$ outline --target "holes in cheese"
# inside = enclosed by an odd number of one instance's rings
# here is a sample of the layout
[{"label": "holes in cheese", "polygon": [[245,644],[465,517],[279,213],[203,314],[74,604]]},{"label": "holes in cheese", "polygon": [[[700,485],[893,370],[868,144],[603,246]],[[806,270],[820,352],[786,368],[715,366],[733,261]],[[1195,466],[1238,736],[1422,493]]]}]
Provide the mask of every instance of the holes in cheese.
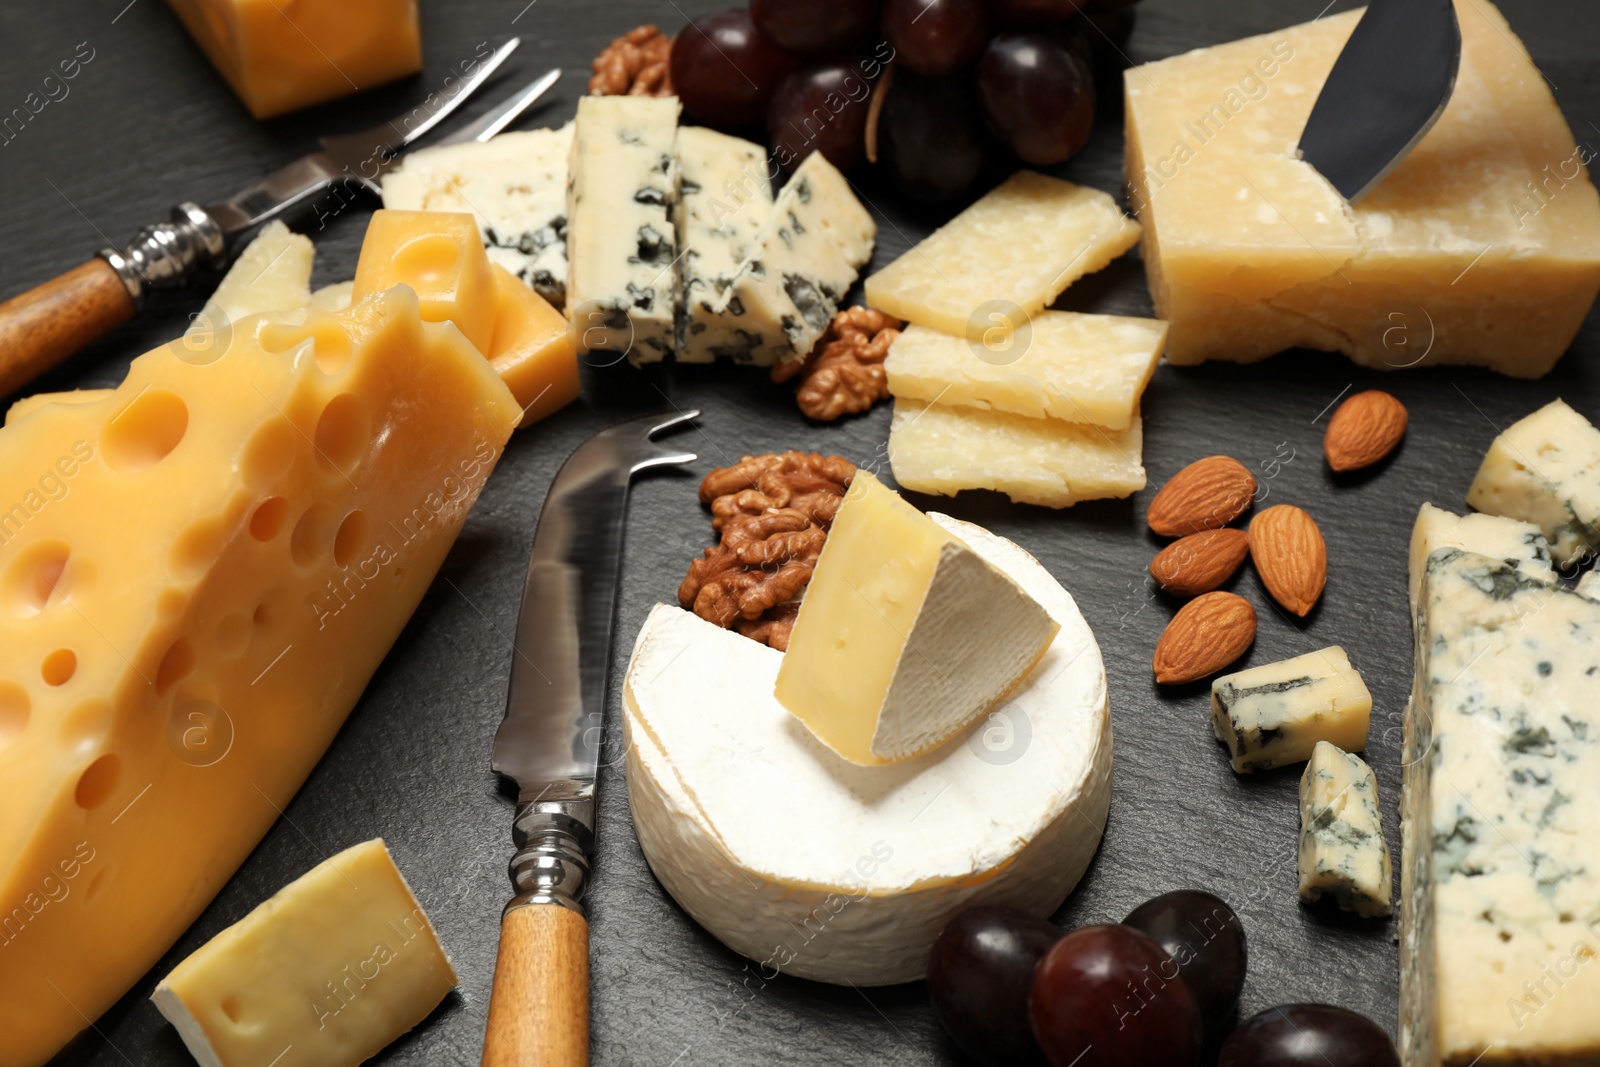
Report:
[{"label": "holes in cheese", "polygon": [[317,421],[313,440],[318,458],[326,467],[348,477],[363,458],[371,440],[371,419],[362,400],[353,393],[344,392],[334,396],[328,401]]},{"label": "holes in cheese", "polygon": [[366,542],[366,519],[363,512],[356,510],[346,515],[340,523],[333,540],[333,556],[335,564],[341,567],[347,567],[356,561]]},{"label": "holes in cheese", "polygon": [[101,434],[101,445],[107,464],[117,471],[127,474],[138,473],[158,463],[173,451],[184,438],[188,420],[188,407],[180,397],[166,390],[153,389],[134,397],[113,417]]},{"label": "holes in cheese", "polygon": [[284,527],[289,511],[289,503],[284,497],[270,497],[258,504],[251,517],[249,528],[251,535],[259,541],[270,541],[277,537]]},{"label": "holes in cheese", "polygon": [[401,283],[415,290],[423,320],[433,322],[452,322],[482,354],[489,351],[495,316],[495,283],[474,217],[465,213],[382,209],[375,212],[369,224],[355,274],[351,297],[357,304],[367,296]]},{"label": "holes in cheese", "polygon": [[162,658],[155,677],[154,685],[158,695],[166,695],[178,681],[187,676],[195,669],[196,659],[193,645],[187,637],[181,637],[172,644]]},{"label": "holes in cheese", "polygon": [[870,765],[912,758],[943,742],[1013,690],[1048,647],[1059,627],[1044,608],[1001,571],[865,471],[858,471],[835,519],[802,604],[776,683],[775,697],[818,738],[851,763]]},{"label": "holes in cheese", "polygon": [[81,809],[92,810],[103,804],[115,788],[121,775],[121,761],[116,754],[107,754],[96,759],[79,777],[74,793],[75,802]]},{"label": "holes in cheese", "polygon": [[40,614],[55,599],[65,594],[66,571],[70,557],[69,546],[60,540],[39,540],[19,550],[7,568],[0,594],[8,611],[19,617],[28,617]]},{"label": "holes in cheese", "polygon": [[71,648],[61,648],[50,652],[44,659],[41,665],[40,674],[46,685],[57,687],[67,684],[74,676],[78,667],[76,654]]}]

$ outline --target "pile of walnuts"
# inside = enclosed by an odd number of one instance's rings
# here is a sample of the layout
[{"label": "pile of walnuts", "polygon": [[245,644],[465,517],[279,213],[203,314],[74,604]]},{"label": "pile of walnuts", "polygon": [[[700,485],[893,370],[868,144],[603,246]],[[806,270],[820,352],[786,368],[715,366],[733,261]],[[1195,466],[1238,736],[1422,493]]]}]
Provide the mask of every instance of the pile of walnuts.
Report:
[{"label": "pile of walnuts", "polygon": [[674,95],[669,66],[672,37],[665,35],[656,25],[643,25],[614,40],[592,63],[592,76],[588,84],[588,92],[593,95],[634,95],[663,97]]},{"label": "pile of walnuts", "polygon": [[679,591],[679,603],[699,616],[784,652],[800,607],[795,599],[809,582],[833,521],[857,468],[842,457],[791,451],[743,458],[736,465],[711,471],[700,486],[700,500],[710,506],[714,529],[722,536],[719,544],[705,549],[703,558],[693,561]]},{"label": "pile of walnuts", "polygon": [[904,323],[875,309],[859,306],[839,311],[806,360],[774,365],[771,374],[773,381],[781,383],[800,378],[796,399],[803,414],[813,419],[826,422],[871,408],[876,402],[889,396],[884,360]]}]

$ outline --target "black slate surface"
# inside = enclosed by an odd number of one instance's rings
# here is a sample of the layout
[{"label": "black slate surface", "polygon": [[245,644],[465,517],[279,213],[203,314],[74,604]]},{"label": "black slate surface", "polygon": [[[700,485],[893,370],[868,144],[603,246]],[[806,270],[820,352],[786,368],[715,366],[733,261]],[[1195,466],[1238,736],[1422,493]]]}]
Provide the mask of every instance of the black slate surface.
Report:
[{"label": "black slate surface", "polygon": [[[1175,606],[1151,588],[1144,570],[1158,545],[1140,521],[1155,487],[1194,458],[1223,450],[1257,470],[1269,503],[1296,502],[1319,518],[1328,541],[1331,574],[1325,600],[1304,623],[1286,620],[1247,571],[1232,587],[1256,603],[1263,622],[1249,664],[1343,643],[1376,697],[1370,747],[1396,851],[1401,717],[1412,665],[1404,600],[1405,547],[1414,510],[1425,499],[1456,509],[1495,430],[1559,395],[1590,415],[1600,413],[1600,332],[1592,315],[1572,351],[1547,380],[1526,383],[1466,369],[1377,374],[1328,355],[1294,352],[1252,367],[1160,368],[1144,405],[1149,488],[1133,499],[1047,512],[984,494],[916,502],[988,525],[1034,552],[1077,598],[1106,655],[1116,734],[1114,802],[1102,850],[1055,921],[1064,926],[1116,920],[1155,891],[1194,886],[1221,893],[1240,912],[1252,942],[1244,1014],[1284,1001],[1328,1001],[1364,1012],[1394,1031],[1398,980],[1393,923],[1343,922],[1295,901],[1296,768],[1237,779],[1210,733],[1204,687],[1158,693],[1149,674],[1150,651]],[[169,955],[57,1062],[63,1066],[189,1063],[180,1041],[146,1000],[158,976],[290,880],[335,851],[378,834],[388,839],[464,977],[460,993],[380,1059],[395,1065],[477,1064],[493,965],[511,811],[488,770],[489,743],[502,710],[518,592],[542,498],[559,462],[588,435],[626,413],[701,407],[704,421],[682,439],[702,456],[691,473],[650,477],[635,490],[614,661],[619,678],[632,637],[652,602],[671,598],[684,566],[711,535],[693,492],[703,472],[748,453],[796,447],[832,451],[881,468],[889,408],[834,426],[809,425],[758,372],[723,370],[610,376],[591,385],[609,399],[580,403],[515,439],[436,581],[322,764],[249,860]],[[557,64],[568,72],[549,105],[522,125],[559,124],[571,115],[591,58],[612,36],[647,20],[675,28],[714,3],[667,0],[423,0],[428,70],[409,82],[266,124],[252,123],[159,0],[0,5],[0,112],[7,113],[85,41],[93,54],[69,89],[0,149],[0,297],[18,292],[129,236],[181,198],[218,198],[305,150],[315,134],[363,126],[422,96],[484,40],[525,35],[504,88]],[[782,977],[767,982],[687,919],[652,877],[632,833],[618,744],[602,777],[600,844],[593,883],[593,1054],[597,1065],[958,1063],[918,984],[876,989],[835,988]],[[1600,22],[1587,0],[1521,0],[1508,10],[1582,142],[1600,142],[1600,81],[1594,77]],[[1147,0],[1127,53],[1140,62],[1316,18],[1324,0]],[[1373,473],[1336,481],[1320,461],[1327,408],[1345,391],[1377,386],[1393,391],[1411,410],[1411,430],[1400,454]],[[202,294],[166,301],[36,384],[38,390],[115,385],[131,357],[176,335]],[[1128,259],[1072,288],[1064,307],[1146,315],[1151,307],[1137,262]],[[317,232],[319,284],[351,275],[370,205],[361,202]],[[1121,128],[1112,117],[1064,175],[1112,191],[1120,190]],[[882,225],[875,264],[888,263],[930,228],[871,184],[865,188]]]}]

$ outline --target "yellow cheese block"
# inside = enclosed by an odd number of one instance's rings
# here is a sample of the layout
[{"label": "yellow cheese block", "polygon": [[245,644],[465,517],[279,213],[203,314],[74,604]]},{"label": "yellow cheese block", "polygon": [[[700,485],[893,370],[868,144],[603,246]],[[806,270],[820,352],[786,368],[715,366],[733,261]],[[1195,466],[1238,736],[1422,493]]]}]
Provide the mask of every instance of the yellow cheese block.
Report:
[{"label": "yellow cheese block", "polygon": [[998,412],[897,399],[887,448],[895,479],[905,490],[950,496],[967,489],[988,489],[1006,493],[1013,501],[1058,508],[1093,499],[1124,498],[1145,487],[1146,478],[1142,463],[1142,421],[1137,415],[1125,431]]},{"label": "yellow cheese block", "polygon": [[1047,611],[1009,577],[866,471],[858,471],[835,519],[803,602],[775,684],[775,697],[823,743],[853,764],[874,765],[912,758],[940,744],[1008,695],[1044,654],[1060,628]]},{"label": "yellow cheese block", "polygon": [[496,318],[496,284],[472,214],[463,213],[380,209],[374,213],[364,239],[351,293],[353,303],[402,283],[416,291],[424,321],[453,323],[483,354],[489,351]]},{"label": "yellow cheese block", "polygon": [[986,337],[1011,331],[1051,302],[1076,279],[1100,270],[1139,241],[1140,229],[1107,193],[1030,171],[1020,171],[865,282],[867,304],[905,320],[983,343]]},{"label": "yellow cheese block", "polygon": [[372,840],[333,856],[288,886],[179,964],[157,987],[152,999],[203,1067],[264,1067],[279,1060],[328,1067],[355,1067],[424,1020],[457,983],[457,976],[433,929],[382,840]]},{"label": "yellow cheese block", "polygon": [[889,390],[893,396],[934,403],[967,406],[1124,430],[1138,416],[1140,399],[1160,357],[1168,327],[1158,320],[1049,311],[1035,315],[1031,322],[990,344],[971,343],[968,339],[913,325],[895,339],[885,363]]},{"label": "yellow cheese block", "polygon": [[1370,367],[1390,368],[1447,363],[1478,364],[1520,377],[1542,376],[1566,350],[1600,288],[1600,203],[1584,166],[1592,154],[1576,143],[1546,84],[1498,11],[1486,0],[1461,0],[1456,4],[1464,50],[1454,95],[1437,124],[1391,175],[1353,208],[1294,151],[1325,78],[1361,15],[1359,10],[1141,66],[1125,72],[1128,169],[1132,200],[1145,227],[1143,255],[1157,314],[1172,325],[1166,358],[1179,365],[1219,359],[1249,363],[1294,346],[1339,351]]},{"label": "yellow cheese block", "polygon": [[[172,946],[277,818],[323,753],[433,578],[521,413],[487,362],[450,327],[422,322],[413,292],[399,286],[342,312],[245,319],[221,359],[194,365],[165,346],[135,360],[123,385],[93,403],[41,405],[0,430],[0,506],[10,520],[0,554],[0,1014],[0,1067],[37,1067],[109,1007]],[[60,481],[59,492],[40,489],[47,476]]]},{"label": "yellow cheese block", "polygon": [[168,0],[183,24],[253,115],[261,119],[372,88],[422,69],[417,0]]},{"label": "yellow cheese block", "polygon": [[580,390],[578,361],[566,318],[506,268],[491,264],[496,296],[495,319],[487,354],[491,365],[524,410],[519,427],[531,425],[577,398]]}]

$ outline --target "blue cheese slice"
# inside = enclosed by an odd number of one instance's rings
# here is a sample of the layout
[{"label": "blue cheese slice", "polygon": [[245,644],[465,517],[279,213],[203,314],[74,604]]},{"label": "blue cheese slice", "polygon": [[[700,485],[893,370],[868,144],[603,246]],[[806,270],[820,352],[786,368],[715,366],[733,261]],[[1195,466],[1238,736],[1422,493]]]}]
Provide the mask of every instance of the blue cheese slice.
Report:
[{"label": "blue cheese slice", "polygon": [[1333,646],[1292,659],[1263,665],[1214,680],[1211,695],[1213,726],[1217,738],[1229,746],[1233,771],[1247,773],[1309,760],[1318,742],[1328,741],[1347,751],[1362,750],[1366,746],[1372,703],[1369,690],[1341,647]]},{"label": "blue cheese slice", "polygon": [[560,128],[502,133],[487,142],[440,146],[408,152],[400,166],[383,178],[383,203],[389,209],[464,212],[474,214],[490,259],[506,268],[557,308],[564,306],[567,274],[567,178],[574,126],[570,123]]},{"label": "blue cheese slice", "polygon": [[1467,495],[1467,502],[1479,511],[1534,523],[1542,529],[1555,548],[1555,561],[1564,566],[1594,552],[1600,545],[1600,430],[1562,401],[1556,400],[1516,423],[1494,439]]},{"label": "blue cheese slice", "polygon": [[746,332],[754,339],[747,350],[737,353],[740,360],[762,366],[805,358],[822,335],[862,267],[871,259],[876,233],[874,220],[853,194],[846,178],[820,153],[814,153],[801,164],[780,194],[756,235],[734,279],[716,307],[734,329]]},{"label": "blue cheese slice", "polygon": [[1407,1064],[1584,1063],[1600,1058],[1600,788],[1600,605],[1558,584],[1536,579],[1500,559],[1444,548],[1427,560],[1417,616],[1417,661],[1412,707],[1407,717],[1402,831],[1401,1048]]},{"label": "blue cheese slice", "polygon": [[683,284],[677,357],[680,362],[707,363],[722,358],[749,363],[761,336],[741,328],[722,300],[770,212],[773,200],[766,150],[760,145],[701,127],[681,127],[678,135],[682,193],[676,216]]},{"label": "blue cheese slice", "polygon": [[679,107],[677,99],[630,96],[586,96],[579,102],[569,169],[567,309],[578,354],[599,351],[624,354],[635,364],[663,360],[674,352],[679,288],[677,235],[673,219],[680,193],[676,142]]},{"label": "blue cheese slice", "polygon": [[1300,898],[1309,902],[1331,896],[1341,908],[1369,918],[1392,914],[1392,862],[1382,829],[1376,777],[1366,762],[1326,741],[1317,742],[1300,783],[1301,829],[1298,856]]},{"label": "blue cheese slice", "polygon": [[1542,581],[1555,581],[1550,543],[1538,526],[1501,516],[1482,514],[1458,515],[1424,502],[1415,521],[1410,547],[1409,572],[1410,605],[1414,613],[1426,560],[1440,548],[1456,548],[1503,560],[1523,573]]}]

